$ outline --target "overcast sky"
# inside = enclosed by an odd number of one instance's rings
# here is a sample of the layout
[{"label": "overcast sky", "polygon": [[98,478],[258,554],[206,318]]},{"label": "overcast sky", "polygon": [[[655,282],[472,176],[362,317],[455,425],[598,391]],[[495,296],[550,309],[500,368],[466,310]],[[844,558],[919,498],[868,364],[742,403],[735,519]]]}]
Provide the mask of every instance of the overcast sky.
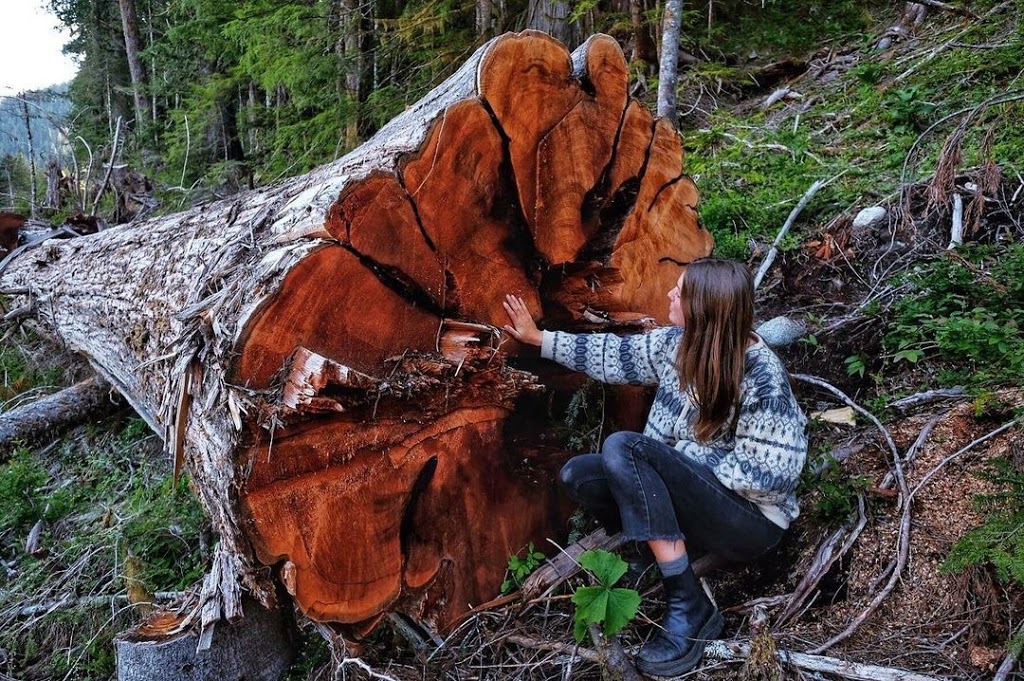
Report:
[{"label": "overcast sky", "polygon": [[68,33],[57,32],[58,19],[44,8],[45,0],[0,0],[0,92],[0,96],[13,95],[28,89],[39,89],[68,81],[72,78],[77,69],[74,61],[62,54],[62,47],[70,38]]}]

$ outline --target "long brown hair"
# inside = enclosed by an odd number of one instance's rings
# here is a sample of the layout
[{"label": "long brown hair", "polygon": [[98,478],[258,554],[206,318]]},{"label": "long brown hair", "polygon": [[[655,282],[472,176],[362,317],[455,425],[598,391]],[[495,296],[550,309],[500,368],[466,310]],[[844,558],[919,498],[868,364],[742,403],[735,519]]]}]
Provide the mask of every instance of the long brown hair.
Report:
[{"label": "long brown hair", "polygon": [[708,442],[721,432],[734,406],[738,407],[740,384],[744,374],[745,354],[751,334],[753,321],[753,287],[750,272],[744,265],[734,261],[708,258],[695,261],[687,267],[680,286],[680,299],[686,328],[676,356],[676,368],[679,374],[681,390],[688,391],[700,411],[694,428],[697,439],[702,442]]}]

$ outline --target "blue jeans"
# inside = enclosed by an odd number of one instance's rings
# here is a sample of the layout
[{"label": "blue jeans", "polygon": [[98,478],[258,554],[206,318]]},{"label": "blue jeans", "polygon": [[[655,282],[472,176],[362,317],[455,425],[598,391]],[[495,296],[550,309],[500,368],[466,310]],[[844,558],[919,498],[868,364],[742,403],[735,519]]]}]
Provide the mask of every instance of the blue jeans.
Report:
[{"label": "blue jeans", "polygon": [[560,479],[572,499],[593,514],[610,533],[622,530],[626,540],[684,539],[690,552],[716,554],[728,560],[748,561],[758,557],[776,545],[785,531],[766,518],[754,504],[725,487],[708,467],[686,457],[681,452],[662,442],[633,432],[617,432],[607,438],[600,454],[587,454],[571,458],[561,470]]}]

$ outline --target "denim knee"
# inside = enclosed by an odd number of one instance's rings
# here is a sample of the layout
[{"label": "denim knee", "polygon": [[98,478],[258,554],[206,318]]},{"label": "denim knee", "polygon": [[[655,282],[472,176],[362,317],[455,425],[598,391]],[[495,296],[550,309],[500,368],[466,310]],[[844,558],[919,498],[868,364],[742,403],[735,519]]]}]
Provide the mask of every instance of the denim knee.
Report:
[{"label": "denim knee", "polygon": [[584,467],[579,460],[579,457],[574,457],[564,464],[559,473],[559,482],[573,500],[579,503],[579,487],[585,480],[583,473]]},{"label": "denim knee", "polygon": [[635,444],[644,436],[638,433],[626,431],[620,431],[614,433],[607,438],[603,446],[601,456],[604,469],[609,478],[620,479],[627,475],[627,479],[632,480],[635,476],[633,461]]}]

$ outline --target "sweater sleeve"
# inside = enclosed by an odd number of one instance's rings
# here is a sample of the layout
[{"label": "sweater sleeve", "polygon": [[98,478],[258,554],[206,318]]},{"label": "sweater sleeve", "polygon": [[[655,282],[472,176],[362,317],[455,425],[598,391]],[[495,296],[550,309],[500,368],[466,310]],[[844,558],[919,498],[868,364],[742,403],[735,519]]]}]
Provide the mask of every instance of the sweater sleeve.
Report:
[{"label": "sweater sleeve", "polygon": [[666,362],[671,362],[682,332],[680,327],[663,327],[647,333],[623,336],[612,334],[575,334],[558,331],[542,331],[541,355],[571,369],[585,373],[596,380],[606,383],[640,385],[654,385],[659,382],[661,370]]}]

